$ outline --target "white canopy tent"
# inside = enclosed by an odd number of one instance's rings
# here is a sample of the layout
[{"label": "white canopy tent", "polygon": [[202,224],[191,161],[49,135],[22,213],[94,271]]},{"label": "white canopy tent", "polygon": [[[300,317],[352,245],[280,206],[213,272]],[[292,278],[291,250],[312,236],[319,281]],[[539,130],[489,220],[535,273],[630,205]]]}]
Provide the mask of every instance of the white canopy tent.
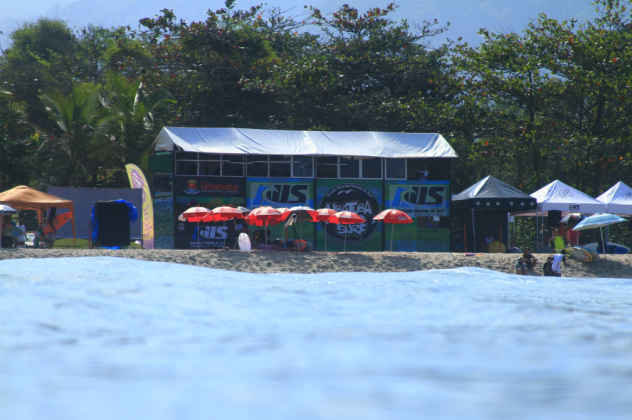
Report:
[{"label": "white canopy tent", "polygon": [[573,213],[602,213],[606,211],[606,205],[576,189],[569,186],[557,180],[529,195],[537,200],[537,209],[533,210],[520,211],[511,213],[514,216],[538,216],[549,210],[562,211],[562,215]]},{"label": "white canopy tent", "polygon": [[432,133],[345,132],[266,130],[231,128],[202,128],[164,127],[152,145],[154,151],[170,151],[179,150],[190,152],[221,154],[297,155],[322,156],[348,156],[394,158],[454,158],[459,157],[449,144],[440,134]]},{"label": "white canopy tent", "polygon": [[537,200],[537,208],[533,210],[520,211],[511,213],[512,216],[536,216],[536,251],[539,243],[540,224],[538,219],[544,217],[544,213],[550,211],[561,211],[563,216],[572,213],[588,213],[590,214],[606,212],[606,205],[576,189],[571,187],[560,181],[556,180],[530,195]]},{"label": "white canopy tent", "polygon": [[606,212],[619,215],[632,215],[632,188],[622,182],[619,182],[595,199],[606,205]]}]

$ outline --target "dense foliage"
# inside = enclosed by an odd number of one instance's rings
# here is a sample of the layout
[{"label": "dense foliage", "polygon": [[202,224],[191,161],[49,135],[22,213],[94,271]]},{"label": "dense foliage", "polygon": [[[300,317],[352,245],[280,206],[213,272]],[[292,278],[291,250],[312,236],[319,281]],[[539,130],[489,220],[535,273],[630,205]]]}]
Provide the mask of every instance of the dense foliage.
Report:
[{"label": "dense foliage", "polygon": [[43,19],[25,25],[11,34],[12,45],[0,55],[0,191],[19,184],[82,186],[125,186],[124,164],[132,162],[143,165],[153,139],[162,126],[248,127],[253,128],[438,132],[448,139],[461,157],[455,166],[453,191],[458,191],[489,173],[529,193],[557,178],[594,196],[618,181],[629,181],[632,174],[632,94],[632,23],[628,0],[597,0],[598,17],[589,22],[557,21],[540,14],[522,32],[494,33],[481,29],[484,40],[477,48],[450,39],[438,46],[436,39],[450,31],[434,20],[418,23],[391,20],[389,14],[397,7],[393,4],[361,11],[345,4],[330,17],[306,5],[307,18],[299,21],[281,10],[255,6],[241,11],[231,0],[196,23],[181,21],[167,8],[154,17],[140,19],[138,29],[86,27],[75,31],[62,21]]}]

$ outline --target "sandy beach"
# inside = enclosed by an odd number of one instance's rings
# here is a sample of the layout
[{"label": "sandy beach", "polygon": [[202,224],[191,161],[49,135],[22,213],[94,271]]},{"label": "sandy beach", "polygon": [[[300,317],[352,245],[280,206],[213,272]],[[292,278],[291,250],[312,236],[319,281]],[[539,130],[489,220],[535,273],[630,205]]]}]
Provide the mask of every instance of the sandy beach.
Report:
[{"label": "sandy beach", "polygon": [[[36,249],[0,249],[0,259],[17,259],[108,256],[191,265],[243,272],[260,273],[312,273],[335,272],[394,272],[457,268],[462,267],[479,267],[506,273],[514,273],[514,266],[518,256],[514,254],[485,254],[479,257],[469,257],[456,254],[440,253],[399,253],[395,252],[359,253],[326,253],[322,252],[300,253],[255,251],[249,252],[227,251],[167,250],[58,250]],[[611,278],[632,278],[632,255],[613,255],[594,263],[583,263],[568,259],[569,265],[563,268],[563,277],[592,278],[596,277]],[[547,254],[536,254],[539,261],[537,268],[528,274],[541,276],[541,264],[546,258]]]}]

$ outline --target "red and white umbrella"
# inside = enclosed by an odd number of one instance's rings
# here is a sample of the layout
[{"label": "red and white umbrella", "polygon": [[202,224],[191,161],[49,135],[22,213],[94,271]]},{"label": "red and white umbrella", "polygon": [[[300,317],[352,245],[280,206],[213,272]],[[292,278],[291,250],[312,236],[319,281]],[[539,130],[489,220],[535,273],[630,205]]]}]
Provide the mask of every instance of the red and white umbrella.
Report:
[{"label": "red and white umbrella", "polygon": [[319,209],[315,211],[317,212],[316,220],[320,221],[325,222],[325,227],[324,231],[325,235],[325,253],[326,251],[326,241],[327,235],[326,228],[328,224],[328,219],[337,212],[334,209],[324,208],[323,209]]},{"label": "red and white umbrella", "polygon": [[[341,224],[355,224],[364,223],[366,220],[357,214],[352,212],[346,211],[338,212],[329,217],[330,218],[326,221],[330,223]],[[346,250],[346,229],[345,231],[345,237],[343,251],[344,253]]]},{"label": "red and white umbrella", "polygon": [[[227,220],[244,219],[245,217],[243,213],[238,208],[227,206],[222,206],[214,209],[208,213],[202,220],[204,222],[214,222],[223,221],[225,226]],[[224,238],[224,247],[226,244],[226,238]],[[236,229],[236,220],[235,223],[235,231]]]},{"label": "red and white umbrella", "polygon": [[199,250],[200,235],[199,224],[202,219],[208,214],[210,210],[204,207],[197,206],[188,209],[179,216],[179,219],[182,220],[183,219],[189,222],[197,222],[198,224],[197,234],[198,238],[198,248]]},{"label": "red and white umbrella", "polygon": [[[271,226],[282,223],[281,222],[282,213],[272,207],[264,206],[265,207],[260,207],[251,211],[248,217],[245,218],[246,223],[257,226]],[[265,242],[267,245],[267,229],[265,229]]]},{"label": "red and white umbrella", "polygon": [[404,212],[399,210],[393,209],[388,209],[383,211],[374,217],[372,221],[382,221],[385,223],[389,223],[393,225],[392,227],[391,244],[390,250],[392,253],[393,233],[395,224],[409,224],[413,222],[413,219]]}]

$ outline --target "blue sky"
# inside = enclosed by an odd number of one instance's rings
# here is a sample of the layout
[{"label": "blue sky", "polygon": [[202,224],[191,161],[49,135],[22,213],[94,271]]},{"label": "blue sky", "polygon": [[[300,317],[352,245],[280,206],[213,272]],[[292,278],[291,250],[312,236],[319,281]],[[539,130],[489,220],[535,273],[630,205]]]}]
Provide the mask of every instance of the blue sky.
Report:
[{"label": "blue sky", "polygon": [[[584,21],[593,17],[595,7],[590,4],[591,0],[403,0],[395,3],[400,6],[393,18],[400,19],[407,18],[411,23],[437,19],[441,22],[451,22],[450,29],[442,38],[448,37],[454,39],[461,37],[470,44],[478,44],[481,38],[476,32],[482,27],[495,31],[521,31],[531,19],[536,18],[539,13],[546,13],[549,17],[561,20],[572,18]],[[43,16],[65,19],[73,26],[82,26],[90,23],[103,26],[130,24],[136,27],[140,18],[153,16],[163,8],[173,9],[177,16],[189,20],[203,20],[207,9],[217,9],[223,6],[223,1],[210,0],[24,0],[0,0],[0,28],[5,34],[0,40],[2,47],[7,47],[7,35],[21,23]],[[390,1],[319,0],[298,2],[291,0],[267,0],[268,7],[279,6],[285,9],[295,8],[289,13],[300,18],[304,13],[303,5],[313,5],[325,12],[331,12],[346,2],[362,11],[372,7],[385,7]],[[246,8],[259,3],[254,1],[237,0],[237,7]]]}]

